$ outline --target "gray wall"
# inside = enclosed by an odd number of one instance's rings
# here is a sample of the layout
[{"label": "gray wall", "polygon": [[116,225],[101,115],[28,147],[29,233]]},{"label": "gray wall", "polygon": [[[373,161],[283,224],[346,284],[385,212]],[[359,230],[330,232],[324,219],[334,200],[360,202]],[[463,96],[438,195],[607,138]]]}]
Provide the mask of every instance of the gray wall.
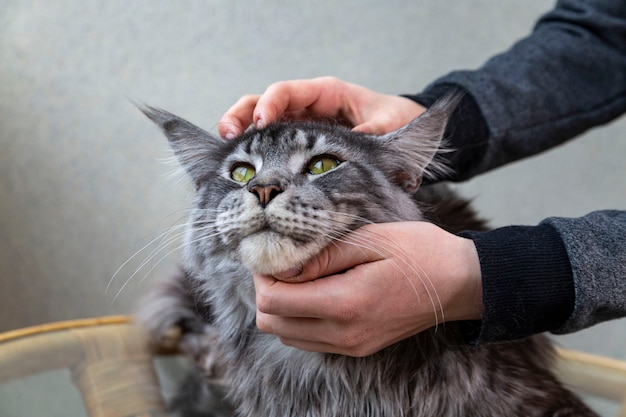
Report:
[{"label": "gray wall", "polygon": [[[387,93],[417,92],[435,78],[453,69],[473,68],[529,32],[537,16],[552,7],[553,0],[481,0],[458,2],[424,1],[357,1],[279,2],[183,1],[179,2],[58,0],[54,1],[3,0],[0,21],[0,331],[55,320],[128,312],[146,284],[173,269],[176,262],[175,244],[151,257],[151,252],[176,231],[141,249],[184,218],[190,195],[189,183],[168,176],[177,169],[161,161],[171,156],[161,135],[130,103],[136,99],[168,109],[212,131],[223,112],[242,94],[262,91],[271,81],[331,74]],[[564,147],[490,173],[458,187],[462,193],[474,199],[481,212],[496,225],[533,224],[550,215],[577,216],[598,208],[626,208],[626,122],[623,118],[608,126],[596,129]],[[623,319],[558,340],[565,345],[625,357],[626,329]],[[134,270],[146,262],[133,277]]]}]

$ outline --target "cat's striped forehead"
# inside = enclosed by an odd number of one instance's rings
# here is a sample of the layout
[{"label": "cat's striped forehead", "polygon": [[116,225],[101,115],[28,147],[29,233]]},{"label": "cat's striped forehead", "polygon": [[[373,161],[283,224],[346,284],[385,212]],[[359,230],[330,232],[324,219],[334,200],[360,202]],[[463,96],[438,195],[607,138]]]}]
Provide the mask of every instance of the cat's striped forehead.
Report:
[{"label": "cat's striped forehead", "polygon": [[330,154],[340,157],[346,157],[350,154],[351,142],[348,137],[350,132],[343,128],[331,130],[317,125],[287,124],[278,124],[262,130],[250,132],[242,137],[240,141],[229,157],[228,162],[238,161],[247,162],[260,169],[262,165],[267,164],[287,165],[295,169],[316,155]]},{"label": "cat's striped forehead", "polygon": [[287,124],[270,125],[270,128],[255,132],[251,139],[247,142],[246,151],[253,154],[271,155],[290,154],[294,152],[301,152],[305,151],[314,152],[319,152],[329,148],[338,141],[341,137],[342,130],[333,131],[313,125]]}]

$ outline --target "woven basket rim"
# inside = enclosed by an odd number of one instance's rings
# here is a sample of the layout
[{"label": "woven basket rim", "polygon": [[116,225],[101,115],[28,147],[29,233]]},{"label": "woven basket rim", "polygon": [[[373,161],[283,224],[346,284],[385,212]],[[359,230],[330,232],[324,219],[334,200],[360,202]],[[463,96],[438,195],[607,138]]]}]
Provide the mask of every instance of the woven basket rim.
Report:
[{"label": "woven basket rim", "polygon": [[0,334],[0,343],[12,341],[18,339],[41,334],[85,327],[109,325],[126,324],[131,322],[131,317],[127,315],[114,315],[110,316],[106,316],[59,321],[37,325],[7,331]]}]

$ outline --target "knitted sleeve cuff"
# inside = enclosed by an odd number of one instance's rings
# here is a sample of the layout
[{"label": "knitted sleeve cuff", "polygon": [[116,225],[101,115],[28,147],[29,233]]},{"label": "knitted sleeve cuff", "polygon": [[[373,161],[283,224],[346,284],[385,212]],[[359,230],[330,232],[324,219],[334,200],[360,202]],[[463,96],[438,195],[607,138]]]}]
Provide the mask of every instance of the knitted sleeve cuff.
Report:
[{"label": "knitted sleeve cuff", "polygon": [[483,158],[488,147],[489,129],[481,111],[473,96],[456,84],[434,84],[418,95],[403,95],[427,108],[439,99],[451,93],[460,92],[464,93],[463,97],[457,107],[450,116],[444,135],[445,146],[452,151],[440,155],[442,161],[452,170],[448,177],[436,179],[441,180],[461,181],[469,178],[475,174],[475,168]]},{"label": "knitted sleeve cuff", "polygon": [[462,323],[462,328],[467,341],[472,344],[519,339],[538,333],[557,329],[566,321],[573,311],[575,300],[575,291],[571,266],[564,244],[556,230],[548,225],[543,224],[538,226],[513,226],[501,228],[486,232],[466,231],[459,235],[473,239],[479,256],[482,277],[484,313],[480,321]]}]

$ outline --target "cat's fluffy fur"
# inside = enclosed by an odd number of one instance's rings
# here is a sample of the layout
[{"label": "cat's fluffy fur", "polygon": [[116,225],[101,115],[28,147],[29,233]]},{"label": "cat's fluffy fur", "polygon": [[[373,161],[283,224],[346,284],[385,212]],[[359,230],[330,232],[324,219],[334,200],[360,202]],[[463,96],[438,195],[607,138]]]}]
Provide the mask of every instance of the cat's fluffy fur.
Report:
[{"label": "cat's fluffy fur", "polygon": [[[224,141],[165,111],[146,107],[143,112],[165,132],[179,160],[196,184],[197,196],[189,221],[181,273],[156,287],[139,309],[138,318],[158,344],[174,325],[184,330],[179,347],[195,358],[207,374],[221,374],[235,415],[273,417],[526,416],[590,416],[594,415],[556,380],[551,370],[553,350],[546,337],[538,336],[521,341],[472,347],[463,342],[457,323],[447,323],[409,338],[368,357],[359,358],[307,352],[283,345],[277,337],[259,332],[255,325],[255,295],[250,271],[273,274],[301,265],[332,241],[367,223],[429,219],[452,231],[483,227],[464,201],[430,186],[416,192],[423,178],[446,169],[436,159],[448,116],[456,103],[454,97],[435,104],[426,113],[403,128],[383,136],[360,135],[342,127],[310,123],[279,123],[260,130],[252,129],[233,141]],[[340,163],[335,168],[316,175],[309,172],[310,162],[323,155]],[[233,168],[242,165],[257,171],[247,184],[232,179]],[[229,411],[206,410],[206,415],[224,415]]]}]

